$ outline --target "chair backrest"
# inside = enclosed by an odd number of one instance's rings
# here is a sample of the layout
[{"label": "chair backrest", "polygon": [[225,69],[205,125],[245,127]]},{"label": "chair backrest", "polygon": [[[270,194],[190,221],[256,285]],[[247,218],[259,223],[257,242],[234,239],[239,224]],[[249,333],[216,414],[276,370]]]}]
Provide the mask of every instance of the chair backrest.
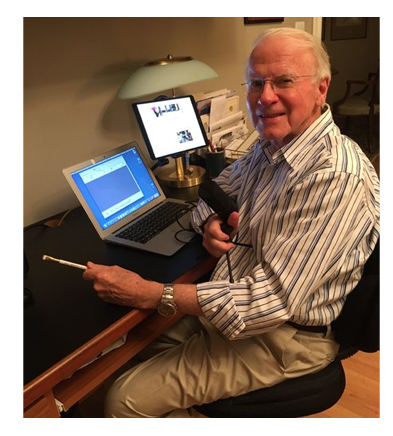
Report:
[{"label": "chair backrest", "polygon": [[332,324],[332,328],[335,333],[336,341],[342,346],[351,346],[359,350],[366,352],[375,352],[379,350],[380,346],[379,319],[379,288],[380,284],[379,265],[379,240],[376,246],[365,266],[362,278],[356,287],[348,296],[340,315]]},{"label": "chair backrest", "polygon": [[379,89],[379,68],[376,73],[370,73],[370,77],[374,82],[372,89],[372,94],[370,102],[370,105],[379,104],[380,100]]}]

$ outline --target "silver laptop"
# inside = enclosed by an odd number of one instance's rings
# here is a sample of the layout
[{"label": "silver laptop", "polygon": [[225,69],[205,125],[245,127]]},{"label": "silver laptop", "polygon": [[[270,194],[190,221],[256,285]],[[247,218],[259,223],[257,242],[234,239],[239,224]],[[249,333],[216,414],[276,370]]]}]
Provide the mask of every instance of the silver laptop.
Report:
[{"label": "silver laptop", "polygon": [[[101,238],[106,241],[163,255],[170,256],[176,252],[195,236],[194,232],[181,230],[189,229],[190,205],[180,200],[166,198],[153,173],[147,165],[137,143],[132,142],[94,158],[63,170],[66,178]],[[162,224],[163,216],[170,215],[169,224]],[[154,217],[161,221],[157,224]]]}]

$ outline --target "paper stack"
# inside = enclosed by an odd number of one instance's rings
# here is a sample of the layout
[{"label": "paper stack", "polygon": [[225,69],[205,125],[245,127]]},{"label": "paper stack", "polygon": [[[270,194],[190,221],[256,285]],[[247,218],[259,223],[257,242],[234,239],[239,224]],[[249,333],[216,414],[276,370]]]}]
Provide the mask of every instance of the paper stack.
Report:
[{"label": "paper stack", "polygon": [[258,132],[254,130],[245,139],[243,138],[237,139],[231,142],[225,149],[225,154],[228,161],[233,161],[239,158],[245,154],[254,144],[259,137]]},{"label": "paper stack", "polygon": [[239,96],[233,91],[226,89],[222,89],[217,91],[206,93],[202,93],[194,95],[201,118],[206,132],[211,144],[212,151],[217,150],[226,149],[235,141],[242,141],[246,138],[248,131],[245,116],[240,109],[239,100]]}]

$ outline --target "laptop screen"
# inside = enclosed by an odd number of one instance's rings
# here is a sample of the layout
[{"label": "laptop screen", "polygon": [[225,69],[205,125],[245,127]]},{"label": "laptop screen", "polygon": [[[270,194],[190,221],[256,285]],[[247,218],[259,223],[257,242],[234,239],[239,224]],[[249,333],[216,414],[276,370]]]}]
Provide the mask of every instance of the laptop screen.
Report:
[{"label": "laptop screen", "polygon": [[155,181],[150,175],[137,149],[133,147],[124,151],[72,172],[71,176],[80,193],[96,219],[102,230],[109,228],[132,213],[156,199],[161,195]]}]

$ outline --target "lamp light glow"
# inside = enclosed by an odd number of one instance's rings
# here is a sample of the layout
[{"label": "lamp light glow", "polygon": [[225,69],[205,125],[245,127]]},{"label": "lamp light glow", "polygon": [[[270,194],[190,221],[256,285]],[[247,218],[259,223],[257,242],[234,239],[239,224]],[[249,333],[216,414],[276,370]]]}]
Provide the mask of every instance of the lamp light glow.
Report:
[{"label": "lamp light glow", "polygon": [[189,57],[173,57],[169,54],[167,58],[147,63],[146,65],[136,70],[125,82],[118,91],[117,97],[120,99],[132,99],[159,92],[171,89],[174,97],[174,89],[184,85],[200,81],[217,78],[218,74],[209,66],[204,63]]}]

